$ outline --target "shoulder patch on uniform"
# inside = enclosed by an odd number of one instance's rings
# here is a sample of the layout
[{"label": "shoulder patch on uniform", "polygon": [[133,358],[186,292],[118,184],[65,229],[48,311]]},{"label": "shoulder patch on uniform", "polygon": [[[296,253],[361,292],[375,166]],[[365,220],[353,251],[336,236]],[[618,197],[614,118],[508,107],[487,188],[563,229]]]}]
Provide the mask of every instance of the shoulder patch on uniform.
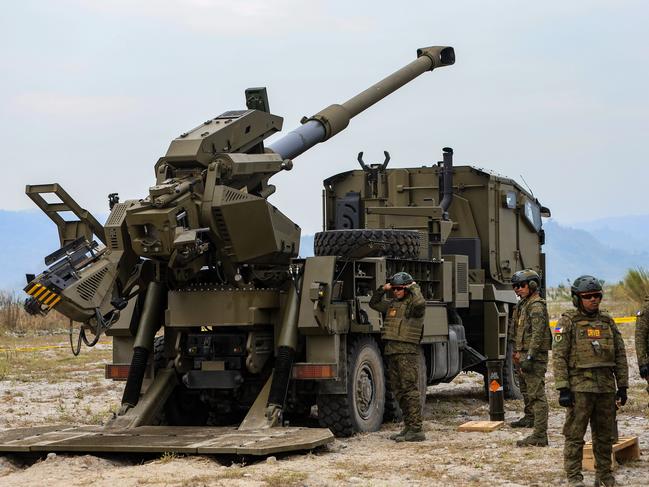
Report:
[{"label": "shoulder patch on uniform", "polygon": [[554,328],[553,331],[556,333],[563,333],[564,329],[562,325],[557,324]]},{"label": "shoulder patch on uniform", "polygon": [[571,319],[577,315],[579,313],[578,310],[574,309],[575,310],[567,310],[563,312],[561,316],[566,318]]},{"label": "shoulder patch on uniform", "polygon": [[558,333],[554,335],[554,341],[558,343],[562,341],[563,337],[564,336],[560,333]]}]

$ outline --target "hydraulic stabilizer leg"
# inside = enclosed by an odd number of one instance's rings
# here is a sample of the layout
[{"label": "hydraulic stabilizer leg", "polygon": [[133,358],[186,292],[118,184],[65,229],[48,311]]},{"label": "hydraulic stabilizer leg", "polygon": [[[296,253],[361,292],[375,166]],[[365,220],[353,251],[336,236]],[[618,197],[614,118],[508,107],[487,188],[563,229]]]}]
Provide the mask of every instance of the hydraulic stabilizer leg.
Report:
[{"label": "hydraulic stabilizer leg", "polygon": [[290,286],[282,319],[278,343],[277,357],[275,363],[275,367],[272,374],[264,386],[238,429],[243,430],[249,430],[273,427],[281,423],[293,361],[297,344],[297,322],[299,306],[298,295],[294,286]]},{"label": "hydraulic stabilizer leg", "polygon": [[124,414],[128,409],[137,405],[139,398],[148,359],[153,347],[155,334],[162,324],[162,318],[165,305],[165,287],[159,282],[153,281],[148,286],[134,344],[133,354],[128,376],[123,395],[120,414]]},{"label": "hydraulic stabilizer leg", "polygon": [[266,417],[271,427],[281,422],[281,417],[285,404],[288,386],[297,343],[298,334],[297,323],[299,306],[297,290],[292,284],[289,288],[285,310],[282,319],[282,323],[278,343],[278,348],[270,391],[266,411]]}]

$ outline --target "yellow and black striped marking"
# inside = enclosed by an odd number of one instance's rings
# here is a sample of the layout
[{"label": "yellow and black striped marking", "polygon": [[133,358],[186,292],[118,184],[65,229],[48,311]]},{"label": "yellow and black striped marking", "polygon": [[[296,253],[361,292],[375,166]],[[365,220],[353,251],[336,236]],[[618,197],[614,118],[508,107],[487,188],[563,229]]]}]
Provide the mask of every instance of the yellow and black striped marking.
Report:
[{"label": "yellow and black striped marking", "polygon": [[61,296],[39,283],[36,283],[25,288],[25,292],[36,299],[43,305],[47,306],[49,310],[54,307],[61,299]]}]

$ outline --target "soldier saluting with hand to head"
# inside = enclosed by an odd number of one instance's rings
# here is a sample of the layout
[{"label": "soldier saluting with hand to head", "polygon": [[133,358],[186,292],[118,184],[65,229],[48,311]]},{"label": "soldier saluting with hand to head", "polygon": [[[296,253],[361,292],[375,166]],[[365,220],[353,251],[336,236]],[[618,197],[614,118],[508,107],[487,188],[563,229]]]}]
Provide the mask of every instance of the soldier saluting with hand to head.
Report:
[{"label": "soldier saluting with hand to head", "polygon": [[565,438],[564,451],[564,466],[569,484],[575,486],[583,486],[582,463],[584,436],[590,421],[596,469],[596,485],[612,486],[616,484],[611,469],[611,457],[614,438],[616,401],[623,405],[627,402],[628,370],[624,341],[612,317],[599,309],[603,294],[602,286],[594,276],[585,275],[577,278],[571,286],[572,301],[576,309],[563,314],[559,320],[553,342],[553,360],[556,388],[560,391],[559,404],[567,409],[563,433]]},{"label": "soldier saluting with hand to head", "polygon": [[[389,282],[379,287],[374,293],[369,304],[373,309],[385,314],[381,337],[385,343],[384,352],[386,359],[388,384],[396,397],[404,417],[404,429],[390,438],[398,442],[409,441],[422,441],[426,439],[422,428],[421,395],[418,387],[419,379],[419,357],[426,303],[418,285],[414,281],[411,275],[405,272],[398,272],[392,276]],[[386,292],[391,292],[393,296],[390,300],[383,299]]]}]

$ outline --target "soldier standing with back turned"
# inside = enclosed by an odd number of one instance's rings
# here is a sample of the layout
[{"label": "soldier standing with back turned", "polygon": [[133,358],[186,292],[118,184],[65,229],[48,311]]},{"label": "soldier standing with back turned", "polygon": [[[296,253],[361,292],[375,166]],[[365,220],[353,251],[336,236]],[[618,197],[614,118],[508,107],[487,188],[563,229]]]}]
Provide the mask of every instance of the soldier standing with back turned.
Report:
[{"label": "soldier standing with back turned", "polygon": [[[381,336],[385,344],[384,349],[387,365],[387,375],[389,387],[396,396],[404,418],[404,429],[390,438],[398,442],[409,441],[424,441],[425,437],[422,426],[421,403],[421,393],[418,386],[419,380],[419,357],[426,303],[418,286],[414,281],[411,275],[405,272],[398,272],[384,285],[379,287],[374,293],[368,305],[385,315]],[[385,292],[393,292],[393,298],[384,301]]]},{"label": "soldier standing with back turned", "polygon": [[509,340],[513,343],[514,361],[524,402],[524,416],[510,425],[514,427],[534,427],[532,434],[516,442],[517,446],[537,446],[544,447],[548,445],[547,429],[548,425],[548,405],[545,392],[545,378],[548,362],[548,353],[552,345],[552,339],[545,300],[540,297],[540,275],[530,268],[516,272],[512,277],[512,285],[515,292],[520,299],[513,312],[512,325],[509,330]]},{"label": "soldier standing with back turned", "polygon": [[615,482],[611,468],[611,458],[615,427],[616,401],[623,405],[627,402],[628,370],[624,341],[612,317],[599,309],[603,293],[601,284],[595,277],[586,275],[576,278],[571,287],[573,304],[577,309],[564,313],[558,322],[553,345],[553,360],[556,388],[560,391],[559,404],[567,409],[563,433],[565,437],[564,452],[564,466],[569,484],[575,486],[583,486],[582,463],[584,436],[590,421],[596,470],[595,485],[613,486]]},{"label": "soldier standing with back turned", "polygon": [[636,351],[640,376],[648,382],[647,389],[649,393],[649,295],[645,299],[642,309],[638,312],[636,321],[635,338]]}]

